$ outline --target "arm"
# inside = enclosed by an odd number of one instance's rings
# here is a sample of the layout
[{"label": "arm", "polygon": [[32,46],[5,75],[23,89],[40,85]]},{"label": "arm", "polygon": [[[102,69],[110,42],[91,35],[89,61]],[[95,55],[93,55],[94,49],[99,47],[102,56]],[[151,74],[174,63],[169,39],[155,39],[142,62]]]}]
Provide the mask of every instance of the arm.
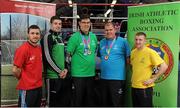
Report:
[{"label": "arm", "polygon": [[50,42],[48,41],[50,41],[48,37],[48,34],[44,36],[43,44],[44,50],[44,52],[43,52],[48,63],[52,68],[54,70],[58,73],[59,73],[63,70],[59,69],[59,68],[54,62],[52,59],[50,52],[50,51],[52,48],[53,47],[49,44]]},{"label": "arm", "polygon": [[70,53],[66,53],[66,62],[69,66],[71,63],[71,54]]},{"label": "arm", "polygon": [[165,70],[166,71],[168,67],[166,63],[165,62],[163,63],[159,66],[159,68],[158,72],[154,75],[153,74],[152,78],[154,81],[158,79],[164,72],[165,74]]},{"label": "arm", "polygon": [[145,82],[142,83],[147,86],[148,85],[155,82],[164,72],[165,74],[165,70],[166,71],[168,67],[166,63],[164,61],[163,63],[159,65],[159,69],[157,73],[150,78],[150,79],[145,81]]},{"label": "arm", "polygon": [[12,71],[14,76],[19,80],[21,77],[21,69],[14,65]]},{"label": "arm", "polygon": [[98,57],[102,56],[100,54],[100,44],[101,43],[97,44],[96,53],[97,57]]},{"label": "arm", "polygon": [[67,53],[71,56],[73,56],[76,51],[77,46],[78,48],[79,43],[78,36],[77,38],[77,33],[74,33],[69,39],[67,45]]},{"label": "arm", "polygon": [[126,53],[126,64],[130,64],[130,51],[131,53],[129,45],[126,39],[125,41],[125,47],[126,51],[125,49]]},{"label": "arm", "polygon": [[66,68],[68,69],[64,69],[62,72],[62,74],[59,74],[61,78],[65,78],[69,69],[70,72],[71,64],[71,58],[73,54],[74,50],[75,52],[76,44],[74,42],[74,37],[71,36],[67,44],[67,50],[65,52],[65,68]]},{"label": "arm", "polygon": [[64,78],[68,75],[66,74],[70,72],[71,64],[71,57],[70,53],[67,53],[66,51],[65,56],[66,54],[65,59],[65,69],[58,75],[62,78]]},{"label": "arm", "polygon": [[24,46],[26,45],[21,45],[20,47],[16,49],[14,56],[14,59],[13,64],[14,64],[12,68],[12,72],[15,77],[19,80],[21,78],[21,74],[23,66],[24,65],[26,64],[27,56],[27,52],[28,48],[26,47]]},{"label": "arm", "polygon": [[130,56],[126,57],[126,64],[130,64],[130,57],[128,57]]}]

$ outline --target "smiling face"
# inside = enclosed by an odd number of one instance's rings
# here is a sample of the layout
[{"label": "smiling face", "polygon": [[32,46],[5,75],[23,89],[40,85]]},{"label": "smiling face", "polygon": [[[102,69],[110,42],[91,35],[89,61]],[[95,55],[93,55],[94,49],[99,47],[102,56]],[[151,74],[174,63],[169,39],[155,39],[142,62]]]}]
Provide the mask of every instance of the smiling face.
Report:
[{"label": "smiling face", "polygon": [[55,32],[60,32],[62,27],[62,21],[58,19],[56,19],[52,21],[51,25],[51,29]]},{"label": "smiling face", "polygon": [[89,18],[85,18],[87,19],[83,19],[80,21],[79,22],[80,29],[83,33],[88,34],[88,33],[90,29],[91,23]]},{"label": "smiling face", "polygon": [[114,39],[116,36],[115,32],[116,34],[116,32],[115,28],[112,23],[107,23],[105,26],[105,37],[108,39]]},{"label": "smiling face", "polygon": [[135,38],[135,45],[137,49],[142,49],[144,46],[146,42],[146,39],[144,35],[136,35]]},{"label": "smiling face", "polygon": [[40,29],[31,29],[33,28],[29,29],[28,36],[29,41],[34,44],[37,44],[40,39],[41,35],[40,37]]}]

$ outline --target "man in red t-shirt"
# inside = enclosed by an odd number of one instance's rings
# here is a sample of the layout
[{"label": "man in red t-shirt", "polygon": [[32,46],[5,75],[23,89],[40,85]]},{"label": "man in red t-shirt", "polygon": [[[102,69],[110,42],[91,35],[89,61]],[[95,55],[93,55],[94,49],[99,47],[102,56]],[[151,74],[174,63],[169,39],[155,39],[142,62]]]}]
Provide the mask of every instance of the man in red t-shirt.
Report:
[{"label": "man in red t-shirt", "polygon": [[18,48],[16,50],[14,57],[14,64],[13,69],[12,71],[14,76],[19,80],[17,86],[18,91],[19,89],[19,99],[18,106],[21,107],[40,107],[42,94],[42,58],[41,47],[37,44],[40,39],[40,28],[36,25],[31,25],[28,29],[28,41],[24,43]]}]

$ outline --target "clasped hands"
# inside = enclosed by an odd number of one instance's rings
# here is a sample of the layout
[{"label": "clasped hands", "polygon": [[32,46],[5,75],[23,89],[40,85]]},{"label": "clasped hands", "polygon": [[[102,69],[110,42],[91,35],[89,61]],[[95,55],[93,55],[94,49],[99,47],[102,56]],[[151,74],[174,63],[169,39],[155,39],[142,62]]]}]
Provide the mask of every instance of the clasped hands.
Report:
[{"label": "clasped hands", "polygon": [[62,70],[59,74],[60,78],[64,79],[66,76],[68,71],[69,70],[66,69]]}]

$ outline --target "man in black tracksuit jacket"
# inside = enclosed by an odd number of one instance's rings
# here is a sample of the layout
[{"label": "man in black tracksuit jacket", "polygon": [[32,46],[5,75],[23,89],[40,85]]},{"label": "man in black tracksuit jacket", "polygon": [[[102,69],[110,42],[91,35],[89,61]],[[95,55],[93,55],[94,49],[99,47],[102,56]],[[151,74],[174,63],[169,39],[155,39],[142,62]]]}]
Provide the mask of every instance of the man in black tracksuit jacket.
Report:
[{"label": "man in black tracksuit jacket", "polygon": [[65,53],[64,44],[61,31],[62,23],[61,19],[57,16],[53,16],[50,21],[51,25],[51,30],[50,28],[49,33],[44,36],[41,40],[42,50],[43,60],[43,64],[46,82],[46,98],[47,106],[52,107],[58,107],[62,106],[66,107],[71,105],[71,90],[72,88],[70,75],[66,68],[65,63]]}]

